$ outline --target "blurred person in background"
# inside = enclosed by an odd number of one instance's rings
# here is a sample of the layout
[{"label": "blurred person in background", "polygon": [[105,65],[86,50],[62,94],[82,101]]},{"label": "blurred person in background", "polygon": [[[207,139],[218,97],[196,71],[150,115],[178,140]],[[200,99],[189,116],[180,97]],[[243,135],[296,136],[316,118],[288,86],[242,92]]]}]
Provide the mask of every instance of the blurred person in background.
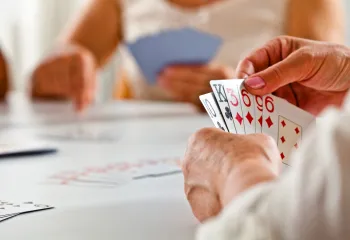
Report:
[{"label": "blurred person in background", "polygon": [[8,66],[4,55],[0,48],[0,101],[4,101],[6,94],[9,90],[9,81],[8,70]]},{"label": "blurred person in background", "polygon": [[[191,103],[197,106],[201,106],[198,96],[211,91],[209,81],[213,79],[226,79],[234,77],[234,70],[240,60],[253,49],[259,46],[275,36],[286,34],[316,40],[320,40],[340,43],[344,41],[344,25],[341,0],[195,0],[91,0],[84,11],[65,33],[59,39],[56,46],[50,54],[46,56],[32,73],[32,97],[44,99],[72,99],[78,111],[85,108],[94,100],[96,92],[96,72],[104,66],[119,46],[122,57],[122,70],[118,75],[114,95],[118,99],[137,99],[178,101]],[[156,86],[149,85],[140,72],[132,56],[122,45],[146,35],[168,29],[189,26],[194,27],[200,30],[220,36],[223,40],[223,44],[215,59],[207,65],[200,65],[170,66],[163,70],[158,79]]]}]

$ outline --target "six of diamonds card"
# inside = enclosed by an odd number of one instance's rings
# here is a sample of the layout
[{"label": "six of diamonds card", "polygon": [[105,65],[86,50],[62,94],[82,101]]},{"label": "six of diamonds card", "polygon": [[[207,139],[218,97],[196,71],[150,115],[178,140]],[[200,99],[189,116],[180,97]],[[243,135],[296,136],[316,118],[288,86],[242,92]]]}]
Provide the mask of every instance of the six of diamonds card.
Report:
[{"label": "six of diamonds card", "polygon": [[265,96],[252,96],[245,88],[242,79],[234,79],[232,80],[214,80],[210,82],[213,92],[200,96],[200,98],[208,114],[216,127],[228,132],[236,134],[242,134],[263,133],[269,135],[274,138],[278,146],[280,153],[281,160],[288,165],[291,152],[299,147],[302,143],[302,139],[305,131],[315,120],[314,116],[280,98],[270,94]]}]

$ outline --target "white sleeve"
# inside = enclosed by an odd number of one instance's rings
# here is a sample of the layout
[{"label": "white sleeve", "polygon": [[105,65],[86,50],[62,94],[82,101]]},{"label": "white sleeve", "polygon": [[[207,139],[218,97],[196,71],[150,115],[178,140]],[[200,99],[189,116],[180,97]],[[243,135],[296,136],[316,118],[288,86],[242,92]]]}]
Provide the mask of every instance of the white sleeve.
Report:
[{"label": "white sleeve", "polygon": [[290,240],[298,239],[307,240],[350,239],[350,113],[344,113],[331,109],[322,118],[318,119],[316,129],[310,132],[299,151],[292,156],[294,163],[289,172],[276,182],[259,185],[245,192],[226,207],[220,216],[209,221],[199,228],[197,239],[201,240],[238,240],[242,239],[247,240],[267,239],[272,240]]}]

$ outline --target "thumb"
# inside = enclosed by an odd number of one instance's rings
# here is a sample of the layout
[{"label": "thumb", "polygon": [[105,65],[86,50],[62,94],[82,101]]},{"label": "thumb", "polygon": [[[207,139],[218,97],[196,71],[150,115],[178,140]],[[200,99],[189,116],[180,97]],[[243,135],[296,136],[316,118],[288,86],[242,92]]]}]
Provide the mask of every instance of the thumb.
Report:
[{"label": "thumb", "polygon": [[289,55],[288,57],[281,61],[269,67],[262,71],[252,75],[245,79],[245,86],[250,93],[256,95],[264,95],[269,94],[275,91],[284,86],[294,82],[299,82],[308,79],[308,75],[312,70],[313,66],[311,64],[313,60],[312,54],[301,50],[298,50]]}]

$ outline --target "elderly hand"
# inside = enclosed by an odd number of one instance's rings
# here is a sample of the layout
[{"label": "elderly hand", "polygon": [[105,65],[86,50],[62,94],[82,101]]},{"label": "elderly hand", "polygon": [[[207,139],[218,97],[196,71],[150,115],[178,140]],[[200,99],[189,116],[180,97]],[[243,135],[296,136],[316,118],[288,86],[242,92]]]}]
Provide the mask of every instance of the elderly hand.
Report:
[{"label": "elderly hand", "polygon": [[279,37],[269,42],[261,48],[255,51],[243,60],[237,68],[236,74],[238,78],[247,78],[245,82],[246,87],[252,94],[261,95],[274,92],[274,94],[287,100],[305,110],[315,115],[319,114],[326,106],[331,105],[339,106],[342,104],[347,91],[350,87],[350,50],[344,46],[329,43],[312,41],[291,37]]},{"label": "elderly hand", "polygon": [[96,87],[96,64],[93,55],[85,49],[76,45],[72,45],[58,49],[52,54],[42,61],[38,67],[34,71],[32,77],[32,94],[34,98],[58,98],[71,99],[73,100],[78,111],[82,110],[88,106],[94,99]]},{"label": "elderly hand", "polygon": [[210,85],[211,80],[227,79],[232,78],[234,74],[233,69],[224,66],[218,65],[205,65],[197,66],[193,65],[188,66],[182,65],[184,66],[172,66],[165,69],[160,75],[158,80],[158,84],[172,95],[174,99],[178,101],[192,103],[198,107],[202,108],[202,104],[200,103],[199,96],[212,91]]},{"label": "elderly hand", "polygon": [[277,146],[273,139],[266,135],[261,134],[247,135],[235,135],[216,129],[202,129],[191,137],[182,165],[185,181],[185,192],[194,214],[201,222],[218,214],[221,210],[224,207],[242,192],[259,183],[274,180],[279,173],[281,163]]}]

